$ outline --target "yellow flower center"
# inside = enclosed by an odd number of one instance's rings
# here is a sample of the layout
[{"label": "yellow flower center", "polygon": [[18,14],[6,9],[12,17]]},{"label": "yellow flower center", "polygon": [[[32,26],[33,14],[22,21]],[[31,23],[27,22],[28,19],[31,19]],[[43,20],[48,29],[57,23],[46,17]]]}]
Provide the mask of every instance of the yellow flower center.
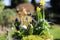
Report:
[{"label": "yellow flower center", "polygon": [[45,5],[45,1],[43,0],[41,0],[40,3],[40,5],[44,6]]},{"label": "yellow flower center", "polygon": [[41,8],[37,7],[37,12],[42,10],[41,9]]}]

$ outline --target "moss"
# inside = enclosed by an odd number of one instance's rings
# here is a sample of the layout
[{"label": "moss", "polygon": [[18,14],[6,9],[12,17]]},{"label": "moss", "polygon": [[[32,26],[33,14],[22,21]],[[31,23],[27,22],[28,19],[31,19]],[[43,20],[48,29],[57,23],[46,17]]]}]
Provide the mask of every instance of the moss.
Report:
[{"label": "moss", "polygon": [[45,40],[40,37],[41,36],[34,35],[28,35],[30,36],[23,37],[22,40]]}]

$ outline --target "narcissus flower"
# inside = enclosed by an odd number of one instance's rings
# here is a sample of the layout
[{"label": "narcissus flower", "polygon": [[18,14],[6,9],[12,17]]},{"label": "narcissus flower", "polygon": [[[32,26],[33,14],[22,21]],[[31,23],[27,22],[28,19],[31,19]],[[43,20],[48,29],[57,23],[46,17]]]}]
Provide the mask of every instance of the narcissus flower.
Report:
[{"label": "narcissus flower", "polygon": [[40,5],[44,6],[45,4],[45,0],[41,0],[40,3]]},{"label": "narcissus flower", "polygon": [[41,8],[37,7],[37,12],[42,10],[41,9]]}]

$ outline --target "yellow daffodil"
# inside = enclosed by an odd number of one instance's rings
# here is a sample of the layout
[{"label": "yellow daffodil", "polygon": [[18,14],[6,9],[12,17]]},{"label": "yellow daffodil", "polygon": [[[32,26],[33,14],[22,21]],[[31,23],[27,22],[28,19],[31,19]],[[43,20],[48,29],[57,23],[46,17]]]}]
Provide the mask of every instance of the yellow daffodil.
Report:
[{"label": "yellow daffodil", "polygon": [[41,9],[41,8],[37,7],[37,12],[42,10]]},{"label": "yellow daffodil", "polygon": [[45,1],[43,0],[41,0],[40,3],[40,5],[44,6],[45,5]]}]

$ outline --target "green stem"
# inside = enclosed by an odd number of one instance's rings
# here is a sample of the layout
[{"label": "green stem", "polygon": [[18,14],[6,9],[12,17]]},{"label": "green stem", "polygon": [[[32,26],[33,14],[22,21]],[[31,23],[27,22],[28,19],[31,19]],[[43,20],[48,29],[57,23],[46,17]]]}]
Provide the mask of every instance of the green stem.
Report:
[{"label": "green stem", "polygon": [[44,26],[44,22],[45,16],[44,9],[44,5],[43,8],[43,28]]},{"label": "green stem", "polygon": [[45,19],[45,17],[44,6],[43,7],[43,19]]}]

